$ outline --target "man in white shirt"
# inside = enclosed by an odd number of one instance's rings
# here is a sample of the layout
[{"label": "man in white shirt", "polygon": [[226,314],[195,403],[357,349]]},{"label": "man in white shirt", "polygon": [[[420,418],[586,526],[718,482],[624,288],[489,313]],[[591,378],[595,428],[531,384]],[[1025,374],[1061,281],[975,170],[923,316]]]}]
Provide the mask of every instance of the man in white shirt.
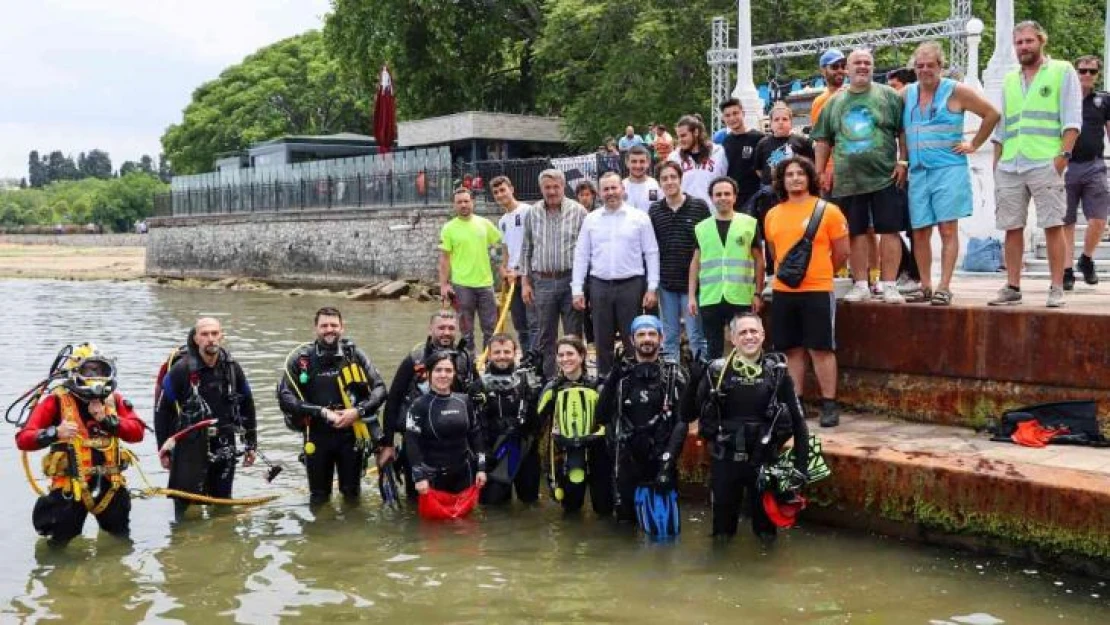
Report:
[{"label": "man in white shirt", "polygon": [[517,201],[514,194],[514,188],[509,178],[505,176],[497,176],[490,183],[493,198],[505,212],[498,224],[503,240],[500,270],[500,274],[506,285],[515,284],[510,308],[510,312],[522,352],[527,352],[531,346],[531,340],[534,335],[532,326],[535,322],[535,314],[523,299],[523,288],[521,282],[520,258],[524,235],[525,214],[531,206]]},{"label": "man in white shirt", "polygon": [[699,115],[685,115],[675,124],[678,142],[677,148],[667,159],[680,164],[683,170],[682,191],[686,194],[702,200],[709,206],[713,206],[713,200],[708,190],[711,182],[716,179],[727,175],[729,165],[725,151],[720,145],[712,143]]},{"label": "man in white shirt", "polygon": [[650,164],[650,154],[646,147],[637,145],[627,151],[626,162],[629,172],[629,177],[625,178],[623,182],[625,188],[627,203],[647,214],[652,203],[659,200],[662,196],[658,182],[652,177],[648,175]]},{"label": "man in white shirt", "polygon": [[571,284],[574,308],[585,310],[584,281],[589,272],[594,334],[597,350],[597,367],[599,376],[608,375],[614,361],[613,351],[615,332],[620,329],[627,354],[632,352],[629,329],[632,321],[644,309],[655,308],[659,276],[659,251],[649,216],[624,202],[625,191],[619,173],[609,172],[601,176],[599,183],[604,208],[586,215],[576,244]]}]

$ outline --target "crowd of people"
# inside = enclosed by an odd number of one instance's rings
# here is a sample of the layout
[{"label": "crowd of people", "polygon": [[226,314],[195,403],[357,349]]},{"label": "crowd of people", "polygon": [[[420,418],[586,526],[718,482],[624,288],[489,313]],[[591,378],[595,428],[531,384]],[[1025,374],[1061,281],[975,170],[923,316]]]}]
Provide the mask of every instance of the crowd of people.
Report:
[{"label": "crowd of people", "polygon": [[[828,88],[814,102],[810,137],[792,132],[793,112],[783,103],[771,108],[770,135],[745,127],[742,103],[731,99],[720,106],[727,133],[715,144],[697,114],[677,121],[673,151],[660,159],[666,129],[653,124],[651,141],[628,128],[621,144],[629,176],[609,172],[568,192],[564,172],[549,168],[538,175],[543,199],[532,206],[517,201],[511,179],[500,175],[488,184],[503,213],[497,225],[475,214],[472,190],[462,186],[452,195],[456,216],[441,228],[438,274],[444,307],[431,316],[427,337],[404,356],[388,387],[378,369],[344,334],[344,317],[333,307],[315,312],[313,337],[284,360],[277,396],[288,427],[301,435],[312,506],[329,501],[335,476],[344,498],[358,499],[363,475],[372,459],[385,500],[395,499],[398,479],[428,513],[449,516],[473,503],[536,502],[545,478],[552,498],[570,513],[583,507],[587,494],[595,513],[636,523],[653,536],[672,536],[680,530],[675,491],[678,459],[691,429],[708,444],[713,534],[735,535],[741,508],[747,505],[755,534],[770,538],[805,505],[799,490],[819,472],[801,400],[807,366],[815,370],[821,427],[838,426],[835,275],[847,268],[855,281],[846,301],[869,299],[875,270],[882,301],[899,305],[907,299],[895,281],[902,266],[917,265],[921,301],[950,306],[958,221],[973,211],[967,156],[994,140],[997,224],[1006,231],[1007,283],[990,304],[1019,304],[1022,233],[1031,196],[1048,243],[1052,275],[1047,304],[1060,307],[1069,278],[1064,237],[1081,201],[1092,233],[1078,265],[1087,283],[1097,282],[1091,255],[1105,224],[1107,194],[1102,152],[1110,99],[1092,89],[1100,66],[1097,57],[1079,58],[1079,70],[1043,54],[1047,36],[1038,24],[1024,21],[1013,30],[1020,66],[1006,77],[1001,112],[974,90],[944,76],[945,56],[937,43],[925,42],[913,54],[915,79],[900,90],[874,82],[871,52],[827,50],[818,60]],[[144,427],[116,389],[113,361],[89,349],[58,365],[58,384],[34,409],[16,439],[20,450],[52,449],[52,489],[35,504],[35,528],[61,543],[75,536],[90,511],[109,532],[126,532],[128,510],[119,443],[141,441]],[[258,444],[251,386],[224,347],[219,321],[202,317],[161,382],[154,428],[173,487],[229,499],[237,463],[254,464]],[[498,320],[495,284],[501,283],[517,336],[495,329]],[[930,242],[935,227],[942,241],[940,279],[933,287]],[[970,112],[983,120],[973,138],[963,136],[964,118]],[[760,315],[768,305],[772,328],[767,337]],[[903,233],[910,232],[914,252],[905,259]],[[595,346],[596,368],[588,367],[588,342]],[[500,253],[496,279],[490,249]]]}]

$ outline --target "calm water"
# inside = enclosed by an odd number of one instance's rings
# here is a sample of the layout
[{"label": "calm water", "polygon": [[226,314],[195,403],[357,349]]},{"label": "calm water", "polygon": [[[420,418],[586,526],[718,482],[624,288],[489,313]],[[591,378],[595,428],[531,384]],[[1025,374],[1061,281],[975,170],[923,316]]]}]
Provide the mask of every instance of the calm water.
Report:
[{"label": "calm water", "polygon": [[[676,544],[652,545],[593,517],[565,520],[554,505],[480,511],[470,521],[449,525],[422,525],[412,511],[383,511],[375,487],[366,488],[360,507],[326,507],[316,516],[308,510],[303,470],[296,460],[300,438],[284,429],[272,392],[279,366],[290,349],[311,337],[311,313],[330,299],[263,293],[171,290],[143,284],[0,281],[8,314],[0,330],[0,348],[6,356],[0,388],[4,404],[42,377],[61,344],[90,340],[118,358],[122,390],[149,420],[153,376],[161,359],[179,342],[198,313],[222,318],[230,347],[246,370],[260,403],[260,439],[267,455],[287,468],[272,486],[263,482],[264,467],[242,470],[236,484],[237,496],[281,492],[282,498],[265,507],[195,517],[175,526],[171,503],[163,499],[134,501],[132,543],[97,536],[95,521],[65,551],[48,550],[29,524],[34,497],[21,475],[10,426],[0,437],[0,496],[6,504],[0,543],[0,622],[131,623],[135,622],[252,623],[375,620],[396,616],[413,623],[500,623],[593,621],[627,623],[1110,623],[1110,589],[1101,582],[1065,577],[1026,565],[810,526],[790,530],[771,551],[762,550],[747,533],[725,546],[706,539],[706,509],[687,504],[684,534]],[[428,305],[340,302],[352,337],[369,352],[389,380],[399,359],[422,337]],[[161,486],[166,476],[157,466],[152,440],[137,445],[144,470]],[[131,486],[142,484],[132,469]]]}]

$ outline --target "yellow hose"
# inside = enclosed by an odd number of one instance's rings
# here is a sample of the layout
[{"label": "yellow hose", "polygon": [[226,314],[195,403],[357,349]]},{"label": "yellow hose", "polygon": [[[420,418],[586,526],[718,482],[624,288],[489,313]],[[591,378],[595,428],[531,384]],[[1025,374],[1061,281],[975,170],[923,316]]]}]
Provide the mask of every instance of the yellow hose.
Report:
[{"label": "yellow hose", "polygon": [[[508,316],[508,312],[514,295],[516,282],[512,281],[508,290],[504,296],[504,300],[501,305],[498,319],[494,329],[494,334],[501,333],[503,329]],[[489,350],[488,345],[477,359],[476,365],[479,371],[483,371],[485,367],[485,363],[488,358]]]},{"label": "yellow hose", "polygon": [[26,478],[32,489],[38,496],[44,496],[48,493],[36,480],[31,469],[29,459],[29,454],[24,450],[21,454],[21,461]]},{"label": "yellow hose", "polygon": [[218,498],[191,492],[153,486],[141,468],[136,455],[130,449],[122,449],[121,453],[138,471],[147,488],[137,492],[136,495],[140,497],[148,497],[157,496],[174,497],[200,503],[215,505],[257,505],[267,503],[280,497],[280,495],[271,495],[243,498]]}]

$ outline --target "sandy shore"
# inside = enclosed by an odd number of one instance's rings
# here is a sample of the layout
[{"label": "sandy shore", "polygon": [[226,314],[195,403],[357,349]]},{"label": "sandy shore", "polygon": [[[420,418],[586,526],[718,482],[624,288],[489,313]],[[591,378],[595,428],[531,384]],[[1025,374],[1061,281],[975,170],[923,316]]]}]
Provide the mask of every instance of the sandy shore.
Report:
[{"label": "sandy shore", "polygon": [[144,277],[145,247],[80,247],[36,245],[0,244],[0,278],[59,279],[81,280],[118,279],[130,280]]}]

